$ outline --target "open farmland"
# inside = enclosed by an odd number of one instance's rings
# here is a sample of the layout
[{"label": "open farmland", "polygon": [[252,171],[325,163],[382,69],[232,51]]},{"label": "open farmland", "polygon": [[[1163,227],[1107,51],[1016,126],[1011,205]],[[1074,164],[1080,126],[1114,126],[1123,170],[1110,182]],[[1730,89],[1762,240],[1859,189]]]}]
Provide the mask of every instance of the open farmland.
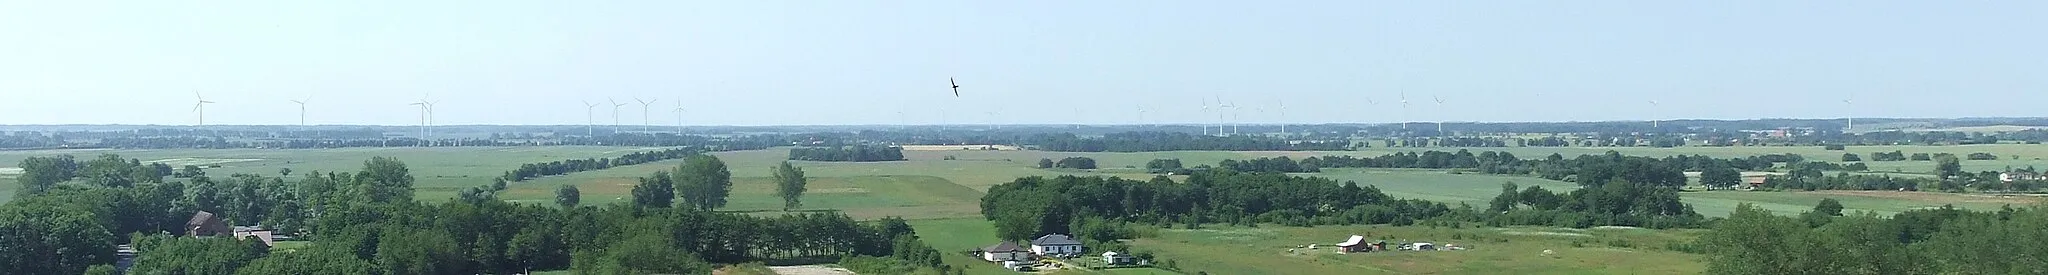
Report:
[{"label": "open farmland", "polygon": [[[460,189],[490,183],[490,179],[522,164],[576,158],[609,157],[652,148],[583,146],[552,146],[548,147],[443,147],[421,148],[357,148],[290,150],[268,149],[186,149],[164,150],[62,150],[0,151],[0,168],[11,168],[26,157],[70,154],[81,161],[109,153],[140,160],[145,163],[163,161],[167,164],[222,165],[206,170],[209,175],[221,177],[237,173],[251,173],[276,176],[280,168],[292,168],[295,179],[299,174],[315,171],[330,171],[351,172],[360,170],[364,161],[375,156],[393,157],[405,162],[416,180],[417,197],[422,200],[435,201],[452,197]],[[0,195],[11,194],[15,189],[12,179],[0,180]],[[0,196],[0,200],[7,200],[11,196]],[[1,174],[0,178],[12,178]]]},{"label": "open farmland", "polygon": [[[1579,229],[1532,227],[1485,228],[1451,228],[1371,226],[1321,226],[1312,228],[1267,226],[1253,228],[1216,226],[1202,229],[1162,229],[1158,237],[1134,241],[1133,250],[1154,252],[1163,261],[1172,259],[1173,265],[1190,272],[1202,271],[1212,274],[1626,274],[1696,274],[1704,271],[1704,256],[1664,250],[1669,244],[1690,242],[1700,230],[1652,230],[1625,228]],[[1352,235],[1365,236],[1366,240],[1385,240],[1390,243],[1429,242],[1440,245],[1453,244],[1470,249],[1459,251],[1407,251],[1337,254],[1332,246]],[[1318,249],[1297,248],[1309,244],[1318,244]],[[1550,257],[1543,254],[1545,250],[1555,251]]]}]

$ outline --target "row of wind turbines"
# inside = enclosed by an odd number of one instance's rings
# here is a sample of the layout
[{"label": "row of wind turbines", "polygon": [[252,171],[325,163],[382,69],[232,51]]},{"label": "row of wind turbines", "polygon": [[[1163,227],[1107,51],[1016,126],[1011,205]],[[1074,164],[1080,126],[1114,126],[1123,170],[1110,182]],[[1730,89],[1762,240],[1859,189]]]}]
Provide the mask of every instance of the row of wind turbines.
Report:
[{"label": "row of wind turbines", "polygon": [[[431,128],[434,124],[435,107],[440,101],[430,99],[430,95],[423,95],[420,100],[406,104],[416,107],[419,112],[419,134],[422,139],[429,139],[432,133]],[[192,110],[197,116],[197,126],[205,126],[205,105],[218,103],[207,99],[199,92],[194,91],[195,103]],[[659,99],[641,99],[636,97],[632,99],[642,106],[643,119],[642,132],[650,132],[651,122],[651,108]],[[620,108],[632,103],[620,103],[615,99],[607,98],[613,108],[613,132],[623,132],[622,122],[620,118]],[[595,122],[594,111],[599,104],[583,101],[586,111],[586,135],[594,135]],[[304,98],[287,100],[299,106],[299,126],[307,126],[307,105],[313,98],[309,95]],[[679,99],[672,111],[677,115],[675,132],[679,135],[683,133],[683,114],[687,111]]]}]

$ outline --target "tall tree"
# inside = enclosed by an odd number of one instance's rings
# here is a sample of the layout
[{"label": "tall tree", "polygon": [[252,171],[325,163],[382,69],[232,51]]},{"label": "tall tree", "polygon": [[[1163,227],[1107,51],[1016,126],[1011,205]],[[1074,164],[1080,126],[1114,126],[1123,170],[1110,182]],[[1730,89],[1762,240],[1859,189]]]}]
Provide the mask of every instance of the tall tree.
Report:
[{"label": "tall tree", "polygon": [[650,177],[639,178],[639,183],[633,187],[632,192],[634,206],[638,208],[667,208],[673,206],[673,202],[676,197],[676,190],[673,177],[666,171],[657,171]]},{"label": "tall tree", "polygon": [[684,200],[683,202],[694,208],[702,210],[711,210],[725,206],[731,191],[731,175],[725,163],[716,157],[707,155],[696,155],[688,158],[671,173],[677,186],[676,194]]},{"label": "tall tree", "polygon": [[777,183],[777,193],[781,196],[784,201],[784,211],[801,208],[801,197],[806,190],[807,180],[804,172],[801,168],[795,167],[788,161],[784,161],[772,169],[773,178]]},{"label": "tall tree", "polygon": [[406,164],[394,158],[380,157],[374,157],[365,162],[363,170],[355,176],[351,192],[371,202],[383,203],[388,202],[404,202],[413,200],[413,189],[414,177],[410,175]]},{"label": "tall tree", "polygon": [[1702,171],[1701,176],[1701,182],[1704,186],[1721,188],[1730,187],[1740,184],[1741,180],[1740,172],[1733,168],[1723,165],[1715,165]]},{"label": "tall tree", "polygon": [[575,185],[563,185],[557,188],[555,202],[564,209],[573,208],[580,204],[580,191]]},{"label": "tall tree", "polygon": [[1935,169],[1942,180],[1953,180],[1958,176],[1963,175],[1959,160],[1959,159],[1951,155],[1944,155],[1934,158],[1937,163]]},{"label": "tall tree", "polygon": [[54,187],[58,183],[68,180],[75,176],[77,164],[71,155],[62,155],[53,157],[32,157],[22,160],[17,166],[23,169],[17,181],[21,184],[21,194],[33,195],[43,193]]}]

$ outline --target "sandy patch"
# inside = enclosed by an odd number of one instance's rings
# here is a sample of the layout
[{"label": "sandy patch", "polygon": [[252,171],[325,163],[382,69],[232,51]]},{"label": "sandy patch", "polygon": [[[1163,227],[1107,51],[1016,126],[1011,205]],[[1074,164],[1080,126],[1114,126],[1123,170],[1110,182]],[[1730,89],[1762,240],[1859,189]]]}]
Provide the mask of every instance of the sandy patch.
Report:
[{"label": "sandy patch", "polygon": [[261,161],[265,159],[223,159],[201,158],[174,158],[170,159],[165,159],[149,161],[142,161],[145,163],[161,163],[175,167],[189,165],[210,165],[243,162]]},{"label": "sandy patch", "polygon": [[768,268],[777,274],[786,275],[854,275],[855,273],[843,268],[814,265],[805,265],[803,266],[772,266]]},{"label": "sandy patch", "polygon": [[1017,146],[1003,145],[902,145],[904,151],[968,151],[983,150],[987,148],[992,148],[996,150],[1009,151],[1022,150],[1022,148]]},{"label": "sandy patch", "polygon": [[0,168],[0,175],[19,175],[25,173],[23,168],[8,167],[4,168]]},{"label": "sandy patch", "polygon": [[1811,191],[1824,194],[1866,197],[1894,199],[1933,203],[1974,203],[2007,204],[2021,205],[2042,202],[2044,198],[2036,196],[2024,196],[2020,195],[2004,196],[1981,194],[1959,194],[1928,192],[1871,191],[1849,190],[1830,190],[1826,191]]}]

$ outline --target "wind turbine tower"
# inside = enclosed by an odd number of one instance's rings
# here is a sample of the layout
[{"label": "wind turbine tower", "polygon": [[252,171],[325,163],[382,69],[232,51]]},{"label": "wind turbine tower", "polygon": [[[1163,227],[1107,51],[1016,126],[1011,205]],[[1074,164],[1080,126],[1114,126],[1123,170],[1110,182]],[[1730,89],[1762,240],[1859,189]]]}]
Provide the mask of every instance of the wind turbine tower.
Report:
[{"label": "wind turbine tower", "polygon": [[427,127],[429,107],[428,103],[427,103],[424,98],[422,100],[408,105],[414,106],[418,106],[420,125],[420,140],[419,146],[424,146],[427,139]]},{"label": "wind turbine tower", "polygon": [[300,110],[299,119],[300,124],[302,128],[307,125],[306,114],[307,113],[306,104],[310,99],[310,95],[304,99],[298,100],[289,100],[298,105]]},{"label": "wind turbine tower", "polygon": [[628,104],[619,103],[614,99],[607,98],[613,105],[614,129],[614,133],[617,133],[621,131],[620,124],[620,119],[619,112],[621,107]]},{"label": "wind turbine tower", "polygon": [[1659,102],[1655,100],[1651,100],[1647,102],[1652,106],[1652,116],[1651,120],[1652,124],[1652,128],[1658,128],[1658,121],[1659,123],[1658,112],[1660,111],[1659,106]]},{"label": "wind turbine tower", "polygon": [[[1202,99],[1201,112],[1205,114],[1210,111],[1209,102],[1208,104],[1208,99]],[[1203,135],[1209,135],[1209,125],[1198,122],[1195,123],[1200,126],[1203,132]]]},{"label": "wind turbine tower", "polygon": [[204,108],[205,104],[210,104],[215,102],[205,100],[197,91],[194,91],[196,102],[193,109],[197,114],[197,126],[204,126]]},{"label": "wind turbine tower", "polygon": [[[1434,101],[1438,104],[1438,110],[1439,114],[1442,114],[1443,109],[1445,101],[1439,97],[1433,96]],[[1444,119],[1440,117],[1437,122],[1437,132],[1439,136],[1443,135],[1443,129]]]},{"label": "wind turbine tower", "polygon": [[1854,121],[1854,117],[1853,94],[1851,94],[1849,98],[1842,100],[1842,101],[1848,108],[1847,126],[1844,131],[1845,133],[1853,131]]},{"label": "wind turbine tower", "polygon": [[1402,121],[1401,123],[1404,130],[1408,128],[1410,118],[1409,117],[1410,102],[1405,98],[1405,92],[1400,93],[1400,103],[1402,106]]},{"label": "wind turbine tower", "polygon": [[636,97],[634,99],[643,105],[643,127],[642,131],[645,132],[649,130],[648,128],[651,122],[648,115],[651,104],[658,101],[658,98],[650,100],[642,100]]},{"label": "wind turbine tower", "polygon": [[677,135],[679,136],[683,135],[684,131],[683,122],[683,116],[686,111],[687,110],[683,107],[683,103],[679,99],[676,103],[676,106],[673,110],[677,116],[676,125],[677,123]]},{"label": "wind turbine tower", "polygon": [[1287,131],[1286,110],[1284,100],[1279,100],[1277,106],[1279,116],[1280,120],[1280,131],[1282,135],[1286,135],[1289,132]]},{"label": "wind turbine tower", "polygon": [[586,107],[586,136],[594,136],[594,107],[598,106],[597,104],[589,103],[587,100],[583,102]]}]

